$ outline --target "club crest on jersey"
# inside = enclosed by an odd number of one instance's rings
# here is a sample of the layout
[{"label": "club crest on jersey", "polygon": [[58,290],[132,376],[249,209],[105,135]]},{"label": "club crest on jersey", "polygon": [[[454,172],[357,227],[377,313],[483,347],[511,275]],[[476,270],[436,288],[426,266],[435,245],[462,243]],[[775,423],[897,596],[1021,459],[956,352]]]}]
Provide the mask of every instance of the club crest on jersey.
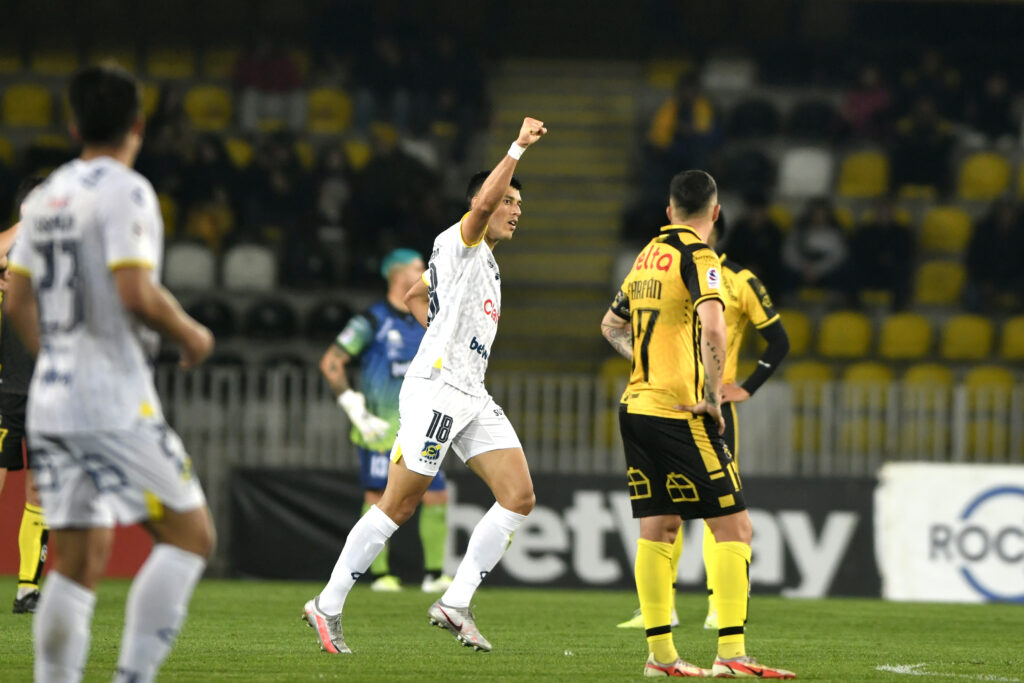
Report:
[{"label": "club crest on jersey", "polygon": [[639,271],[653,268],[663,271],[668,272],[672,266],[673,258],[672,253],[668,252],[662,253],[659,245],[654,245],[641,252],[635,263],[635,270]]},{"label": "club crest on jersey", "polygon": [[420,455],[422,460],[433,461],[439,459],[441,447],[439,443],[431,441],[426,441]]},{"label": "club crest on jersey", "polygon": [[708,289],[718,289],[720,285],[720,277],[718,269],[716,267],[712,267],[707,270],[706,277],[706,281]]}]

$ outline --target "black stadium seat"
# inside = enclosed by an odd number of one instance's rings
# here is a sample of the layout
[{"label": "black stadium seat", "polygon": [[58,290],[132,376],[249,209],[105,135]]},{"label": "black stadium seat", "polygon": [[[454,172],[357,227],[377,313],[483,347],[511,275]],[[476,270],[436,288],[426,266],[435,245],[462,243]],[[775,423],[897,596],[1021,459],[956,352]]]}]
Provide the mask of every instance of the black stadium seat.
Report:
[{"label": "black stadium seat", "polygon": [[263,299],[252,305],[245,314],[244,331],[248,338],[260,340],[281,340],[295,336],[298,330],[296,313],[287,301],[279,299]]},{"label": "black stadium seat", "polygon": [[352,311],[344,302],[337,300],[330,300],[319,303],[307,315],[305,326],[305,334],[311,341],[327,341],[339,334],[352,315]]}]

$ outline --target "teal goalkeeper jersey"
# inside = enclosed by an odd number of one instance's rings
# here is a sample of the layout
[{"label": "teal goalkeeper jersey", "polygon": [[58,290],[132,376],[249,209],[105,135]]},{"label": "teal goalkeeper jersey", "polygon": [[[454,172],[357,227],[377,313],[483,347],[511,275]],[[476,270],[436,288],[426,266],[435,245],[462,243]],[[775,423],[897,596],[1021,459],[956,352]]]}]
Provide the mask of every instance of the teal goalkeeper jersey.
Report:
[{"label": "teal goalkeeper jersey", "polygon": [[368,411],[389,422],[390,427],[383,438],[368,443],[354,426],[349,436],[356,446],[376,451],[390,451],[398,430],[399,420],[399,392],[410,362],[416,354],[425,331],[411,314],[399,311],[386,301],[375,303],[366,311],[353,317],[336,339],[337,345],[350,356],[359,360],[361,367],[361,379],[359,389],[365,396]]}]

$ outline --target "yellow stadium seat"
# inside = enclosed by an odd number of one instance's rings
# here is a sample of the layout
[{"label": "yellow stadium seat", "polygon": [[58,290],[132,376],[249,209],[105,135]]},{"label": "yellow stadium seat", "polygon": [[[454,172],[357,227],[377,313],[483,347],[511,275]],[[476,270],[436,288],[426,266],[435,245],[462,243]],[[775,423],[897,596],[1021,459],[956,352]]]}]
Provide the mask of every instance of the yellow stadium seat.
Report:
[{"label": "yellow stadium seat", "polygon": [[940,354],[943,359],[959,361],[972,360],[982,360],[988,357],[993,343],[994,331],[992,323],[986,318],[978,315],[962,314],[954,316],[947,321],[943,329],[940,345]]},{"label": "yellow stadium seat", "polygon": [[821,362],[807,360],[783,364],[783,379],[792,384],[821,384],[834,379],[834,372],[831,366]]},{"label": "yellow stadium seat", "polygon": [[353,171],[360,171],[367,165],[372,157],[372,150],[367,142],[357,139],[352,139],[344,141],[343,145],[347,160],[350,167]]},{"label": "yellow stadium seat", "polygon": [[252,145],[246,139],[235,137],[225,139],[224,143],[228,156],[235,167],[242,169],[247,167],[251,162],[254,152]]},{"label": "yellow stadium seat", "polygon": [[1024,316],[1017,316],[1008,320],[1004,325],[1002,331],[999,353],[1000,357],[1005,360],[1016,361],[1020,361],[1024,360]]},{"label": "yellow stadium seat", "polygon": [[1006,417],[1014,382],[1013,374],[1005,367],[988,365],[975,367],[966,373],[964,381],[967,388],[968,404],[972,417],[968,425],[967,442],[967,450],[973,459],[986,459],[1005,455],[1008,438],[1008,428]]},{"label": "yellow stadium seat", "polygon": [[233,104],[231,94],[223,87],[207,85],[192,87],[186,94],[184,100],[184,110],[195,130],[207,132],[217,132],[222,131],[229,127],[232,121],[233,111]]},{"label": "yellow stadium seat", "polygon": [[990,200],[1000,195],[1008,188],[1010,180],[1010,164],[1002,155],[992,152],[977,152],[967,157],[960,166],[958,177],[957,196],[962,199],[969,200]]},{"label": "yellow stadium seat", "polygon": [[4,92],[2,101],[3,123],[8,126],[31,127],[49,127],[53,121],[53,103],[50,91],[44,87],[36,84],[22,83],[9,86]]},{"label": "yellow stadium seat", "polygon": [[219,47],[206,50],[203,57],[203,70],[204,76],[208,78],[224,80],[232,77],[240,53],[239,49],[231,47]]},{"label": "yellow stadium seat", "polygon": [[1012,388],[1014,381],[1012,372],[1005,367],[993,365],[981,365],[973,368],[964,375],[964,382],[969,391],[991,389],[1001,389],[1009,392]]},{"label": "yellow stadium seat", "polygon": [[909,366],[901,379],[908,386],[941,388],[950,389],[953,384],[953,373],[948,366],[934,363],[922,363]]},{"label": "yellow stadium seat", "polygon": [[865,150],[850,154],[842,162],[838,187],[839,197],[854,199],[876,198],[882,196],[888,191],[889,179],[889,165],[887,155],[875,150]]},{"label": "yellow stadium seat", "polygon": [[788,232],[793,228],[794,218],[791,211],[783,205],[779,204],[774,204],[769,207],[768,213],[770,217],[777,225],[782,232]]},{"label": "yellow stadium seat", "polygon": [[0,137],[0,161],[10,167],[14,165],[15,155],[13,146],[9,139],[5,137]]},{"label": "yellow stadium seat", "polygon": [[[893,218],[899,225],[908,226],[913,222],[913,216],[906,206],[897,205],[893,209]],[[868,223],[873,222],[877,214],[876,209],[869,207],[862,212],[860,217],[861,223]]]},{"label": "yellow stadium seat", "polygon": [[0,52],[0,73],[7,75],[19,73],[22,69],[22,60],[20,55],[15,51],[10,51],[4,50]]},{"label": "yellow stadium seat", "polygon": [[78,55],[75,50],[67,49],[52,50],[42,49],[33,54],[30,64],[31,70],[41,76],[66,76],[74,72],[79,64]]},{"label": "yellow stadium seat", "polygon": [[882,324],[878,351],[882,358],[890,360],[911,360],[921,358],[928,354],[932,343],[932,329],[928,320],[922,315],[911,313],[903,313],[888,316]]},{"label": "yellow stadium seat", "polygon": [[143,113],[146,118],[150,118],[154,115],[159,105],[160,97],[160,89],[158,85],[151,83],[143,83],[141,87],[141,102]]},{"label": "yellow stadium seat", "polygon": [[821,444],[820,423],[817,412],[822,403],[826,384],[834,378],[833,370],[829,365],[815,361],[798,361],[783,365],[783,379],[790,385],[795,409],[792,426],[793,447],[797,452],[816,451]]},{"label": "yellow stadium seat", "polygon": [[166,235],[173,236],[177,230],[178,220],[178,207],[176,201],[169,194],[163,193],[159,193],[158,198],[160,209]]},{"label": "yellow stadium seat", "polygon": [[946,365],[924,363],[909,366],[902,379],[900,429],[900,450],[903,455],[915,457],[934,457],[937,453],[946,457],[950,436],[948,412],[952,403],[953,372]]},{"label": "yellow stadium seat", "polygon": [[105,62],[113,62],[127,71],[134,73],[137,68],[137,62],[135,49],[130,47],[117,47],[113,48],[98,48],[89,52],[87,59],[87,64],[97,64]]},{"label": "yellow stadium seat", "polygon": [[852,311],[840,311],[826,315],[822,320],[818,336],[818,353],[825,358],[860,358],[866,356],[870,348],[872,335],[871,321],[863,314]]},{"label": "yellow stadium seat", "polygon": [[352,106],[350,98],[342,91],[335,88],[321,87],[310,90],[308,97],[308,119],[307,128],[311,133],[322,134],[335,134],[343,132],[350,124],[352,112]]},{"label": "yellow stadium seat", "polygon": [[801,311],[793,309],[780,309],[778,313],[789,338],[790,346],[789,356],[801,356],[806,354],[809,350],[812,333],[812,326],[809,317]]},{"label": "yellow stadium seat", "polygon": [[149,77],[164,80],[180,80],[193,78],[195,74],[195,61],[194,56],[190,48],[185,46],[154,48],[148,51],[146,63],[146,70]]},{"label": "yellow stadium seat", "polygon": [[295,154],[303,168],[308,171],[312,169],[315,161],[315,154],[312,145],[306,140],[297,140],[294,145]]},{"label": "yellow stadium seat", "polygon": [[963,254],[971,234],[972,227],[970,215],[959,207],[945,206],[937,206],[928,210],[922,220],[920,241],[922,248],[928,251],[956,255]]},{"label": "yellow stadium seat", "polygon": [[855,220],[853,211],[849,206],[841,205],[835,206],[834,214],[837,221],[843,229],[849,232],[854,228]]},{"label": "yellow stadium seat", "polygon": [[899,199],[915,201],[934,201],[938,193],[937,188],[931,185],[905,184],[899,187],[898,194]]},{"label": "yellow stadium seat", "polygon": [[843,371],[842,378],[845,382],[869,384],[881,384],[888,385],[893,379],[893,369],[888,365],[874,361],[864,361],[850,365]]},{"label": "yellow stadium seat", "polygon": [[966,277],[962,264],[946,261],[929,261],[922,264],[918,269],[915,275],[915,292],[914,299],[916,303],[927,305],[952,305],[959,302]]},{"label": "yellow stadium seat", "polygon": [[650,86],[666,90],[673,88],[681,75],[693,73],[694,67],[692,60],[684,59],[671,60],[662,59],[649,61],[646,68],[646,80]]}]

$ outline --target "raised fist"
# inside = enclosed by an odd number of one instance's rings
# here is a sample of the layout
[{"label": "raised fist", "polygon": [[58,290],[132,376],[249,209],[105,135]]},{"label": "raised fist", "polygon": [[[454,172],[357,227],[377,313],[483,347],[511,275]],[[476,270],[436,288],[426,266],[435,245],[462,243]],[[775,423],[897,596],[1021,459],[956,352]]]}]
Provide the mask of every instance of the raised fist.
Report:
[{"label": "raised fist", "polygon": [[523,122],[519,135],[516,141],[518,145],[524,148],[528,147],[532,144],[540,139],[547,131],[542,121],[530,117],[526,117]]}]

